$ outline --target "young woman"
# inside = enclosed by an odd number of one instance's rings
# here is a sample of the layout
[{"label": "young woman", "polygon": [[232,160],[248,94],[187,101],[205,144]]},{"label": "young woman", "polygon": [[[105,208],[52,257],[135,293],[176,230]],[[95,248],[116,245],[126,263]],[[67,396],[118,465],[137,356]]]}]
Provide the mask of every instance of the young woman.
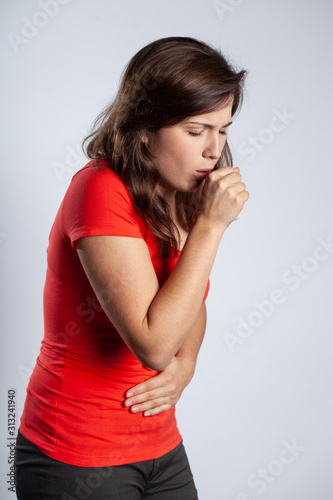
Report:
[{"label": "young woman", "polygon": [[29,383],[16,446],[16,486],[18,499],[109,499],[192,500],[198,497],[175,417],[175,405],[192,376],[206,324],[205,298],[208,292],[209,277],[220,241],[226,229],[239,214],[249,196],[238,168],[234,168],[226,137],[227,129],[241,104],[245,71],[236,72],[219,51],[193,38],[172,37],[155,41],[139,51],[128,64],[115,101],[97,117],[93,132],[84,140],[90,162],[73,176],[51,230],[48,249],[48,263],[44,293],[44,313],[45,331],[40,354]]}]

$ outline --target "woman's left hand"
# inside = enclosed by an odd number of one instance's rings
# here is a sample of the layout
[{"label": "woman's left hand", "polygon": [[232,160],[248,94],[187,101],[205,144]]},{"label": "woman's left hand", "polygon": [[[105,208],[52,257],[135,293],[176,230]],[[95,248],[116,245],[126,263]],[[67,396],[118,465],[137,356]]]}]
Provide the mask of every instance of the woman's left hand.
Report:
[{"label": "woman's left hand", "polygon": [[155,376],[135,386],[127,391],[124,403],[125,407],[130,407],[130,411],[133,413],[143,412],[143,416],[153,416],[168,410],[176,404],[180,397],[184,389],[190,381],[194,372],[194,368],[190,362],[182,357],[175,356],[165,370],[159,373]]}]

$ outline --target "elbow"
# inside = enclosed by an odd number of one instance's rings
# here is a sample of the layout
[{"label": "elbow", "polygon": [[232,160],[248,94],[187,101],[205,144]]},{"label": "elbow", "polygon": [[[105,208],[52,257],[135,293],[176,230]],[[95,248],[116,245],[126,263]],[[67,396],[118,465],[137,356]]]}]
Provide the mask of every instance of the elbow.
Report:
[{"label": "elbow", "polygon": [[155,371],[163,371],[168,366],[175,354],[173,350],[175,347],[171,343],[167,345],[162,343],[161,339],[155,338],[152,332],[145,333],[140,332],[136,334],[132,333],[124,336],[127,340],[127,345],[137,359],[146,367]]},{"label": "elbow", "polygon": [[167,353],[149,352],[150,353],[141,353],[137,357],[142,364],[149,369],[154,370],[160,372],[164,370],[168,366],[172,359],[174,355],[167,355]]},{"label": "elbow", "polygon": [[155,359],[154,361],[150,363],[143,363],[144,366],[152,370],[154,370],[160,372],[166,369],[171,360],[166,363],[163,363],[155,362]]}]

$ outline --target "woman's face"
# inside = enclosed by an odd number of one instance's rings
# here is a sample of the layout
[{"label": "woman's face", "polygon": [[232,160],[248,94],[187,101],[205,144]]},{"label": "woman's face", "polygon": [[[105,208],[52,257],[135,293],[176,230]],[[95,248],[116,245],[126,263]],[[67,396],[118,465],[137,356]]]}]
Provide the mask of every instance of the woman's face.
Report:
[{"label": "woman's face", "polygon": [[222,153],[226,140],[226,130],[231,122],[232,103],[231,105],[219,110],[191,117],[173,126],[162,128],[149,139],[150,150],[155,157],[155,164],[162,177],[160,188],[160,193],[167,201],[172,199],[177,191],[188,192],[195,190],[214,167]]}]

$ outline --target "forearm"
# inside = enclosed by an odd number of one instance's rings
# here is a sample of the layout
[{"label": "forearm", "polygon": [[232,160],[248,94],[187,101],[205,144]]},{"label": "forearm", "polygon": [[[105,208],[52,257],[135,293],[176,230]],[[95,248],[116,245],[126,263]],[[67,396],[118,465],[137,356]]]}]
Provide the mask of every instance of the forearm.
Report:
[{"label": "forearm", "polygon": [[193,377],[198,354],[204,335],[206,323],[206,309],[205,304],[202,304],[197,320],[189,336],[166,368],[157,375],[150,378],[144,382],[129,389],[126,394],[125,407],[131,407],[132,413],[143,412],[143,416],[154,415],[166,411],[175,405],[181,396],[184,389],[189,383]]},{"label": "forearm", "polygon": [[214,231],[207,228],[203,224],[197,223],[189,235],[183,250],[173,271],[167,281],[159,291],[152,302],[145,317],[143,326],[147,336],[149,349],[154,353],[154,357],[160,360],[158,364],[163,368],[167,365],[175,354],[179,351],[195,324],[202,304],[209,276],[211,272],[223,231]]},{"label": "forearm", "polygon": [[190,382],[194,374],[197,359],[200,348],[204,337],[206,326],[206,319],[207,317],[205,304],[202,304],[197,320],[191,332],[187,338],[184,343],[176,354],[177,358],[182,360],[184,365],[184,369],[187,374],[187,381],[186,385]]},{"label": "forearm", "polygon": [[225,230],[239,213],[248,196],[243,184],[239,182],[241,175],[230,167],[224,167],[210,173],[205,181],[200,200],[199,214],[172,272],[161,288],[151,261],[150,249],[141,238],[134,238],[102,235],[81,237],[77,242],[77,251],[86,274],[98,299],[113,325],[133,353],[145,366],[158,371],[164,370],[185,342],[197,319],[203,300],[207,284],[221,239]]}]

